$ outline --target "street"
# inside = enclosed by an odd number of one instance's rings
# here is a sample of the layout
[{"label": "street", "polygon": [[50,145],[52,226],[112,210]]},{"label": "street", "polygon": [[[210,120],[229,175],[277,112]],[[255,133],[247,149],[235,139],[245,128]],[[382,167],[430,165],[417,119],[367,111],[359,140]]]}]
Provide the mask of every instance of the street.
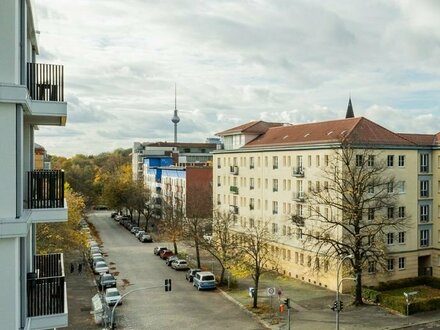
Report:
[{"label": "street", "polygon": [[[158,242],[150,243],[141,243],[130,233],[110,217],[110,212],[95,212],[89,214],[89,220],[96,228],[104,243],[103,250],[112,273],[117,274],[118,287],[122,294],[137,288],[164,286],[164,280],[168,278],[172,279],[172,292],[165,292],[163,287],[134,292],[123,299],[123,304],[117,307],[119,317],[118,322],[119,329],[246,329],[266,329],[258,321],[236,305],[225,298],[219,290],[198,292],[191,284],[185,280],[185,271],[176,271],[166,266],[163,260],[153,254],[154,245],[163,245]],[[170,244],[165,244],[171,248]]]}]

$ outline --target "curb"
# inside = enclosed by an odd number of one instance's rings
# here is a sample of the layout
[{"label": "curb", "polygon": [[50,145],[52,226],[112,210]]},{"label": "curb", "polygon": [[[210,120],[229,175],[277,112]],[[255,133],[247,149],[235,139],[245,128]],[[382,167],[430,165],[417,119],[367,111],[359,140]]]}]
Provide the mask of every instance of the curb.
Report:
[{"label": "curb", "polygon": [[232,297],[226,292],[220,288],[218,286],[217,288],[226,299],[232,302],[238,306],[249,315],[254,319],[264,326],[267,329],[272,329],[272,328],[270,324],[263,320],[255,314],[247,309],[245,306],[238,301]]},{"label": "curb", "polygon": [[405,329],[410,328],[416,326],[425,325],[436,322],[440,322],[440,319],[436,319],[436,320],[423,321],[414,323],[412,323],[405,325],[393,327],[387,328],[387,330],[394,330]]}]

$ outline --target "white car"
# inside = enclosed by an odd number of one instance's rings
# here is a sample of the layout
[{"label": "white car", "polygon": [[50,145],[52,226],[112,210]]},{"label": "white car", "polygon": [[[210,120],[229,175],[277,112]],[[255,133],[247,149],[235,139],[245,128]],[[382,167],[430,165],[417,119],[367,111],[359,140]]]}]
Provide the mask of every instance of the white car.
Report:
[{"label": "white car", "polygon": [[189,268],[188,265],[187,261],[183,259],[179,259],[171,262],[171,267],[176,270],[187,270]]},{"label": "white car", "polygon": [[102,274],[107,273],[109,272],[109,268],[105,261],[99,261],[97,263],[96,261],[94,268],[94,272],[97,274]]},{"label": "white car", "polygon": [[122,304],[121,294],[120,293],[117,288],[107,288],[104,295],[104,298],[106,302],[109,306],[114,305],[117,303],[118,303],[118,305]]},{"label": "white car", "polygon": [[135,235],[136,237],[136,238],[140,239],[141,236],[145,234],[145,231],[143,230],[138,231]]}]

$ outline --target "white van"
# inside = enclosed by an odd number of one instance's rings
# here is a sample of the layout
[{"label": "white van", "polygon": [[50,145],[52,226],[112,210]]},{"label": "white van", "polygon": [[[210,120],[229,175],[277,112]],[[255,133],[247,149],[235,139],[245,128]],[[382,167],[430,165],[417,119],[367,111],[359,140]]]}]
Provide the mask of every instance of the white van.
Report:
[{"label": "white van", "polygon": [[213,273],[204,271],[206,272],[200,272],[196,273],[193,279],[193,286],[198,288],[197,289],[199,290],[206,289],[215,289],[216,287],[215,277]]}]

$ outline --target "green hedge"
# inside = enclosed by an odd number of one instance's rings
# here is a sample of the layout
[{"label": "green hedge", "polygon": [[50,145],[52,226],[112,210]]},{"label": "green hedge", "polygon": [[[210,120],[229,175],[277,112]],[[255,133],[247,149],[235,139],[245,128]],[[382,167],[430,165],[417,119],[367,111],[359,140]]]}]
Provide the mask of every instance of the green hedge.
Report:
[{"label": "green hedge", "polygon": [[362,291],[362,295],[363,299],[370,301],[374,303],[378,303],[379,302],[379,298],[381,294],[382,293],[378,291],[370,288],[363,288]]}]

